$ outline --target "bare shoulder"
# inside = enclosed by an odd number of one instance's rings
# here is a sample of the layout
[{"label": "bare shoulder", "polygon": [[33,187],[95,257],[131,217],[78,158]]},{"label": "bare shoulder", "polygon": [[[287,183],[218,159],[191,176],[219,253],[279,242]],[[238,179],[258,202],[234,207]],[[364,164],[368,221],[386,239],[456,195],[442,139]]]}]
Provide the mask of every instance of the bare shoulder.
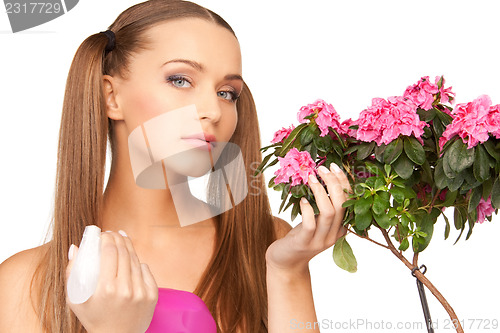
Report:
[{"label": "bare shoulder", "polygon": [[276,230],[277,239],[283,238],[292,228],[292,226],[286,221],[276,216],[273,216],[275,230]]},{"label": "bare shoulder", "polygon": [[36,267],[41,257],[47,250],[49,243],[30,249],[22,251],[13,255],[0,264],[0,301],[0,332],[37,332],[41,331],[38,325],[38,321],[30,298],[29,287]]}]

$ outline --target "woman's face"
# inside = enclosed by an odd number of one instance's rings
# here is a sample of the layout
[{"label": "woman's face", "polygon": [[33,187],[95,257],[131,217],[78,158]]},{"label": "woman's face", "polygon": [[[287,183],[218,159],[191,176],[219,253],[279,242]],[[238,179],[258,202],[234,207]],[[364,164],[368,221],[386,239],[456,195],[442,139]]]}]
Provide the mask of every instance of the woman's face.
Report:
[{"label": "woman's face", "polygon": [[[241,54],[238,41],[230,31],[214,23],[195,18],[172,20],[149,29],[147,34],[151,49],[142,51],[132,57],[129,69],[130,73],[126,80],[119,77],[113,77],[113,88],[116,108],[107,114],[110,118],[123,121],[121,125],[125,125],[127,135],[146,121],[163,114],[168,117],[169,126],[159,127],[163,130],[162,137],[163,142],[176,152],[193,149],[192,141],[180,139],[182,136],[202,132],[215,136],[215,141],[228,142],[233,135],[237,122],[236,100],[241,92],[243,85],[241,74]],[[191,108],[182,109],[183,113],[176,110],[190,105]],[[193,113],[195,117],[191,117],[187,112]],[[217,149],[213,149],[215,155]]]}]

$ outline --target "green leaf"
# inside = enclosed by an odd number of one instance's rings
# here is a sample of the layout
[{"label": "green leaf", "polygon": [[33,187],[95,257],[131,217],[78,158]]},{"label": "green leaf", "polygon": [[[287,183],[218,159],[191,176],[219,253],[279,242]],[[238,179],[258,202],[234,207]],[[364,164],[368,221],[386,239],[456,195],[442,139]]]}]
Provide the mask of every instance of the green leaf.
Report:
[{"label": "green leaf", "polygon": [[385,213],[385,211],[389,206],[389,202],[386,201],[382,199],[379,195],[375,194],[373,197],[373,203],[372,210],[375,216],[376,215],[380,215],[384,213]]},{"label": "green leaf", "polygon": [[293,129],[292,131],[283,143],[283,145],[279,151],[279,155],[280,157],[284,157],[290,148],[291,148],[292,144],[296,138],[300,135],[301,131],[309,125],[306,123],[302,123]]},{"label": "green leaf", "polygon": [[282,193],[281,195],[281,199],[284,200],[288,195],[290,191],[290,183],[286,183]]},{"label": "green leaf", "polygon": [[459,189],[462,185],[464,181],[464,172],[463,172],[459,174],[454,178],[450,180],[449,179],[448,187],[450,191],[454,191]]},{"label": "green leaf", "polygon": [[358,200],[352,199],[345,201],[342,205],[343,208],[346,208],[354,205],[357,201]]},{"label": "green leaf", "polygon": [[357,216],[359,214],[363,214],[369,211],[373,202],[373,197],[369,196],[371,197],[366,198],[362,198],[358,199],[354,206],[354,212]]},{"label": "green leaf", "polygon": [[[438,110],[437,110],[436,114],[439,119],[440,121],[441,119],[442,124],[445,126],[449,125],[452,121],[453,119],[450,115],[442,111]],[[441,136],[440,134],[439,136]]]},{"label": "green leaf", "polygon": [[292,196],[296,198],[300,198],[306,195],[307,193],[306,185],[302,184],[298,185],[296,185],[292,187],[290,192],[292,195]]},{"label": "green leaf", "polygon": [[404,251],[408,249],[409,245],[409,243],[408,238],[404,238],[401,242],[400,246],[398,248],[399,250]]},{"label": "green leaf", "polygon": [[388,229],[391,225],[391,222],[387,214],[386,215],[384,211],[383,213],[379,214],[374,214],[373,217],[379,226],[384,229]]},{"label": "green leaf", "polygon": [[425,152],[422,146],[418,140],[413,137],[405,137],[404,142],[404,150],[409,159],[418,165],[422,165],[425,161],[426,159]]},{"label": "green leaf", "polygon": [[357,152],[357,157],[356,155],[357,160],[363,160],[370,156],[375,146],[375,142],[373,141],[369,143],[364,143],[360,144],[358,149]]},{"label": "green leaf", "polygon": [[312,141],[314,137],[314,129],[312,126],[308,126],[301,132],[300,137],[300,141],[303,146],[305,146],[312,142]]},{"label": "green leaf", "polygon": [[379,163],[384,163],[384,160],[383,155],[386,148],[386,145],[382,143],[380,146],[376,146],[374,150],[374,153],[377,161],[381,162]]},{"label": "green leaf", "polygon": [[402,189],[398,187],[394,187],[389,190],[389,191],[397,202],[401,204],[404,201],[405,197],[404,193]]},{"label": "green leaf", "polygon": [[408,158],[405,153],[402,153],[394,163],[393,166],[396,172],[401,178],[406,179],[410,178],[413,173],[413,165],[411,161]]},{"label": "green leaf", "polygon": [[440,189],[444,189],[448,184],[448,179],[445,174],[443,167],[443,159],[438,159],[435,169],[434,173],[434,177],[435,183],[439,190]]},{"label": "green leaf", "polygon": [[468,207],[468,211],[469,213],[476,209],[479,203],[482,196],[482,186],[480,186],[473,189],[469,199]]},{"label": "green leaf", "polygon": [[403,142],[400,138],[396,138],[398,139],[394,140],[387,145],[384,152],[383,157],[384,163],[389,164],[389,165],[395,162],[401,154],[403,150]]},{"label": "green leaf", "polygon": [[448,153],[446,152],[442,159],[442,166],[445,174],[447,178],[451,179],[455,178],[457,174],[454,169],[453,169],[449,163],[450,162],[448,158],[447,158],[444,156]]},{"label": "green leaf", "polygon": [[358,150],[359,149],[359,145],[355,144],[357,145],[353,145],[347,148],[344,153],[344,156],[347,156],[352,153]]},{"label": "green leaf", "polygon": [[489,179],[484,182],[483,182],[482,186],[483,186],[482,198],[485,200],[487,200],[490,195],[492,190],[493,184],[494,179],[490,177]]},{"label": "green leaf", "polygon": [[434,224],[435,220],[429,215],[424,215],[421,219],[417,220],[417,224],[416,222],[417,227],[420,227],[420,231],[424,232],[427,235],[424,237],[417,237],[424,240],[419,242],[415,243],[415,235],[412,239],[412,243],[414,251],[415,252],[420,252],[424,250],[428,245],[431,241],[434,227]]},{"label": "green leaf", "polygon": [[326,135],[322,137],[320,136],[315,136],[313,140],[315,145],[317,146],[318,150],[325,152],[327,152],[332,149],[333,145],[333,141],[329,134]]},{"label": "green leaf", "polygon": [[417,113],[419,116],[420,120],[427,122],[428,122],[434,119],[436,115],[436,111],[438,111],[434,108],[427,110],[427,111],[420,108],[417,109]]},{"label": "green leaf", "polygon": [[315,145],[314,145],[312,141],[310,143],[303,147],[303,151],[305,151],[309,152],[310,155],[313,160],[316,160],[317,156],[317,149]]},{"label": "green leaf", "polygon": [[370,210],[367,211],[367,212],[360,214],[355,214],[355,223],[356,227],[360,230],[363,230],[369,227],[372,221],[372,214]]},{"label": "green leaf", "polygon": [[352,249],[346,240],[345,236],[341,236],[336,242],[333,249],[333,259],[337,266],[351,273],[357,272],[357,262],[352,250]]},{"label": "green leaf", "polygon": [[446,215],[443,213],[442,215],[444,219],[446,224],[445,229],[445,234],[444,232],[445,241],[449,236],[450,231],[451,227],[450,229],[450,224],[448,219]]},{"label": "green leaf", "polygon": [[384,169],[386,173],[387,177],[389,177],[391,172],[391,166],[387,164],[385,164],[384,167]]},{"label": "green leaf", "polygon": [[500,153],[499,151],[495,149],[495,145],[494,144],[491,140],[488,140],[482,144],[491,157],[493,157],[496,161],[500,161]]},{"label": "green leaf", "polygon": [[477,210],[476,213],[473,217],[468,220],[469,229],[467,234],[466,239],[467,240],[469,239],[472,233],[474,225],[475,225],[475,221],[477,220]]},{"label": "green leaf", "polygon": [[268,183],[268,187],[273,187],[284,183],[275,184],[274,181],[276,177],[277,176],[273,176],[269,181]]},{"label": "green leaf", "polygon": [[433,173],[430,167],[430,165],[428,161],[426,160],[422,165],[422,169],[424,172],[424,177],[427,177],[427,181],[430,183],[433,183],[434,179]]},{"label": "green leaf", "polygon": [[271,162],[271,163],[267,165],[263,168],[262,169],[260,172],[263,172],[268,168],[278,163],[279,160],[277,158],[275,159]]},{"label": "green leaf", "polygon": [[448,151],[445,153],[444,158],[448,164],[451,168],[453,170],[457,173],[461,172],[472,165],[474,161],[474,156],[475,148],[467,149],[467,145],[463,143],[461,139],[457,139],[450,147]]},{"label": "green leaf", "polygon": [[[442,137],[442,135],[445,129],[445,127],[441,121],[442,120],[438,119],[435,118],[432,123],[432,126],[437,138]],[[439,111],[436,113],[438,114],[441,112]]]},{"label": "green leaf", "polygon": [[492,206],[496,209],[500,209],[500,175],[495,181],[495,182],[492,188],[491,195],[491,200]]},{"label": "green leaf", "polygon": [[262,169],[269,160],[273,155],[273,153],[271,153],[264,157],[264,158],[260,164],[257,168],[254,173],[254,176],[257,176],[258,173],[261,172]]},{"label": "green leaf", "polygon": [[454,214],[454,224],[456,229],[459,230],[463,228],[464,224],[465,221],[461,211],[458,207],[455,207]]},{"label": "green leaf", "polygon": [[369,172],[376,175],[380,175],[381,173],[380,169],[374,164],[370,162],[365,162],[365,164]]},{"label": "green leaf", "polygon": [[268,150],[269,148],[279,146],[283,143],[280,142],[276,142],[276,143],[263,147],[259,149],[262,152],[264,152]]},{"label": "green leaf", "polygon": [[482,145],[477,145],[475,151],[475,160],[473,166],[473,170],[475,178],[479,181],[482,182],[489,178],[490,174],[489,160],[488,153]]},{"label": "green leaf", "polygon": [[300,205],[297,203],[295,203],[292,209],[291,216],[291,220],[293,221],[300,212]]},{"label": "green leaf", "polygon": [[444,201],[443,204],[446,207],[452,206],[455,202],[458,192],[459,191],[449,191],[449,189],[446,193],[446,196]]}]

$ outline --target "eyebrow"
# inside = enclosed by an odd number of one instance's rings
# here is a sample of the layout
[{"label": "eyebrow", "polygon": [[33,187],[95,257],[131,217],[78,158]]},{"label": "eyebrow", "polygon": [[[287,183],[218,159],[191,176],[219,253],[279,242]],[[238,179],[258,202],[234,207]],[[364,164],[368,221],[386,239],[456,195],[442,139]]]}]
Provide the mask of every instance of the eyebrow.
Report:
[{"label": "eyebrow", "polygon": [[[166,62],[161,65],[160,67],[162,67],[170,63],[183,63],[188,65],[201,72],[205,72],[205,67],[201,64],[195,61],[184,59],[174,59]],[[238,80],[243,81],[243,79],[241,75],[237,74],[229,74],[224,77],[225,80]]]}]

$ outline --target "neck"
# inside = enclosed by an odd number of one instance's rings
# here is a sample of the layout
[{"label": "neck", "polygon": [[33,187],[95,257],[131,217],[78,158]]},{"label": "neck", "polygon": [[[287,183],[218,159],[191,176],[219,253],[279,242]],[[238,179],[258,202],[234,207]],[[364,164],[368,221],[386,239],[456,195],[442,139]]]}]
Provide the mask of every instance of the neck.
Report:
[{"label": "neck", "polygon": [[[206,232],[208,228],[214,228],[214,219],[209,217],[207,204],[192,196],[187,181],[181,182],[176,179],[175,193],[171,192],[170,188],[162,189],[148,189],[140,187],[136,183],[128,159],[128,153],[116,155],[122,158],[113,159],[110,173],[110,177],[103,195],[104,197],[102,218],[100,224],[102,231],[110,230],[114,231],[123,230],[134,239],[134,244],[148,244],[154,247],[165,243],[165,238],[174,235],[175,237],[190,236],[199,231]],[[206,213],[198,215],[199,219],[190,219],[195,222],[186,226],[187,217],[186,212],[193,214]]]}]

